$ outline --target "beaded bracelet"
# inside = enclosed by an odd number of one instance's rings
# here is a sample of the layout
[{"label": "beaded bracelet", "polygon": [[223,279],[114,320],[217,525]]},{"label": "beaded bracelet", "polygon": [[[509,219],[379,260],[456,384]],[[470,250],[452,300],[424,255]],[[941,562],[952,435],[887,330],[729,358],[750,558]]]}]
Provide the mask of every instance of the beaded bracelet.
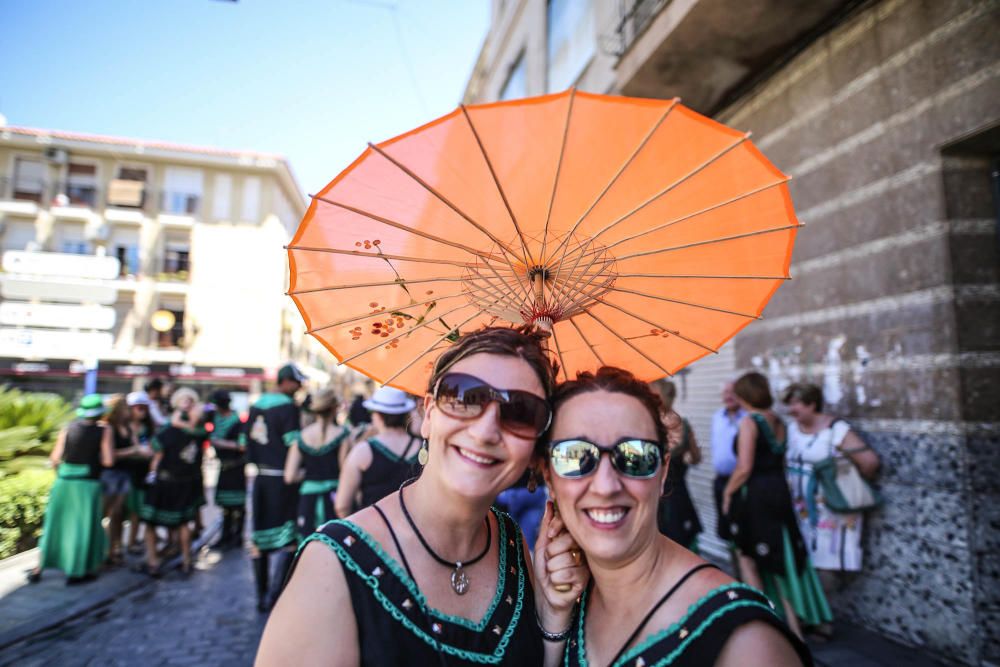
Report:
[{"label": "beaded bracelet", "polygon": [[546,630],[542,625],[536,613],[536,623],[545,641],[554,642],[563,642],[569,637],[572,627],[572,621],[566,629],[558,633],[553,633]]}]

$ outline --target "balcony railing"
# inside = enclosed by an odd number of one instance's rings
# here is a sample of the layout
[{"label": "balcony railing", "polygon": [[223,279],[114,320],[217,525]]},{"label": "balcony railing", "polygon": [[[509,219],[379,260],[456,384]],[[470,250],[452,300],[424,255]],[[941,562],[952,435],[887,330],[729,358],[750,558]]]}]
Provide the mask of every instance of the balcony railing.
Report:
[{"label": "balcony railing", "polygon": [[43,179],[28,177],[20,177],[0,176],[0,196],[8,200],[29,201],[40,204],[47,200],[47,194],[50,190],[50,184]]},{"label": "balcony railing", "polygon": [[162,191],[160,198],[160,209],[162,213],[178,215],[196,215],[199,209],[201,198],[200,194],[174,191]]},{"label": "balcony railing", "polygon": [[59,181],[53,184],[51,201],[53,205],[59,205],[95,208],[99,201],[99,190],[96,184],[76,183],[69,181]]},{"label": "balcony railing", "polygon": [[115,179],[106,184],[106,192],[100,185],[63,180],[52,182],[36,178],[0,175],[0,199],[33,202],[43,206],[75,206],[96,209],[104,206],[148,211],[150,202],[156,202],[159,206],[159,212],[172,215],[195,216],[199,214],[202,202],[202,195],[198,193],[164,190],[153,196],[154,192],[145,182]]},{"label": "balcony railing", "polygon": [[620,57],[625,53],[659,13],[669,4],[671,0],[619,0],[618,4],[619,10],[619,20],[616,32],[617,36],[616,55]]}]

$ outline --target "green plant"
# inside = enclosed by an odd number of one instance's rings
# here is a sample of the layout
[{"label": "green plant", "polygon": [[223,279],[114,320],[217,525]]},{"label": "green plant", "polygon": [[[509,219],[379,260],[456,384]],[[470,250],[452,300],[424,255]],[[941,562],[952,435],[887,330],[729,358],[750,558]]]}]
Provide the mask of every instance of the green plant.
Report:
[{"label": "green plant", "polygon": [[72,407],[61,397],[55,394],[27,392],[8,387],[0,387],[0,432],[13,427],[33,426],[37,428],[37,438],[44,444],[53,441],[57,433],[72,418]]},{"label": "green plant", "polygon": [[0,479],[0,560],[35,546],[40,535],[49,491],[55,477],[54,472],[50,470],[29,470]]}]

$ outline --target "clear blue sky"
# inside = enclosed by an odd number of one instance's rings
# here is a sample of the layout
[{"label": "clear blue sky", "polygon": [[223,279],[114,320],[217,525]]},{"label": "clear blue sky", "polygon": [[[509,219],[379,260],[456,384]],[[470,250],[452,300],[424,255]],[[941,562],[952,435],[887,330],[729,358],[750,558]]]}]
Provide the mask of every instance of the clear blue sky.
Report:
[{"label": "clear blue sky", "polygon": [[288,157],[304,191],[315,193],[361,152],[367,141],[385,140],[453,109],[458,103],[489,23],[489,0],[69,0],[0,0],[0,111],[11,124],[279,153]]}]

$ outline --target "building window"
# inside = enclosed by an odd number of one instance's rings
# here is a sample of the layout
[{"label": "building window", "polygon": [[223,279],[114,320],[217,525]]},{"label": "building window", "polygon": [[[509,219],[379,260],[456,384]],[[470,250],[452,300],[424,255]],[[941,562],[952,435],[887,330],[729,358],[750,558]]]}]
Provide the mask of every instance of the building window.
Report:
[{"label": "building window", "polygon": [[596,46],[596,34],[594,18],[594,0],[549,0],[547,10],[547,85],[550,92],[561,91],[573,85],[579,78],[595,54]]},{"label": "building window", "polygon": [[188,280],[190,269],[190,248],[187,242],[168,240],[165,246],[162,268],[162,272],[161,279],[184,281]]},{"label": "building window", "polygon": [[18,200],[33,201],[40,204],[43,198],[46,184],[45,179],[45,164],[39,160],[17,157],[14,163],[14,176],[12,192],[12,198]]},{"label": "building window", "polygon": [[3,251],[12,250],[23,251],[36,240],[36,230],[34,221],[17,221],[8,219],[3,226],[2,246],[0,246]]},{"label": "building window", "polygon": [[183,346],[184,342],[184,308],[168,307],[163,310],[167,310],[173,314],[175,321],[172,328],[163,332],[155,332],[157,339],[157,347],[162,348],[175,348]]},{"label": "building window", "polygon": [[148,171],[146,167],[119,166],[117,177],[110,182],[108,192],[108,204],[112,206],[131,208],[144,208],[146,201],[146,194],[148,179]]},{"label": "building window", "polygon": [[214,188],[213,211],[213,218],[216,220],[225,220],[230,219],[232,203],[232,176],[220,174],[215,176]]},{"label": "building window", "polygon": [[256,177],[246,177],[243,183],[243,189],[241,217],[243,221],[254,223],[258,221],[260,213],[260,200],[261,180]]},{"label": "building window", "polygon": [[513,64],[499,95],[499,100],[505,100],[526,97],[527,91],[525,53],[522,51]]},{"label": "building window", "polygon": [[163,213],[182,215],[194,215],[198,212],[202,194],[202,171],[195,169],[168,167],[165,172],[164,187],[161,203],[161,209]]},{"label": "building window", "polygon": [[71,254],[86,255],[90,254],[90,244],[84,240],[65,239],[60,242],[59,248],[59,252]]},{"label": "building window", "polygon": [[93,164],[84,164],[71,162],[67,168],[67,179],[60,190],[60,194],[65,194],[70,205],[92,207],[97,204],[97,166]]},{"label": "building window", "polygon": [[126,245],[120,244],[115,246],[115,255],[118,259],[120,263],[120,277],[133,277],[139,274],[139,248],[134,245]]}]

